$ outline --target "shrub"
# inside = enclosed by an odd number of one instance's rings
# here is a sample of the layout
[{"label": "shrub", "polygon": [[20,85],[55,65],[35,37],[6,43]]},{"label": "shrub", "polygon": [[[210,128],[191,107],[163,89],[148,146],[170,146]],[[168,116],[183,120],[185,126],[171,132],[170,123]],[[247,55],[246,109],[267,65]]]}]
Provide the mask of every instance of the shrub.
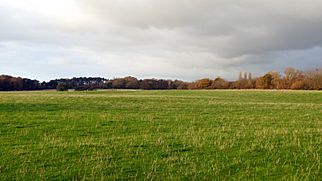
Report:
[{"label": "shrub", "polygon": [[57,91],[68,91],[68,89],[67,85],[62,83],[58,83],[58,84],[56,88]]}]

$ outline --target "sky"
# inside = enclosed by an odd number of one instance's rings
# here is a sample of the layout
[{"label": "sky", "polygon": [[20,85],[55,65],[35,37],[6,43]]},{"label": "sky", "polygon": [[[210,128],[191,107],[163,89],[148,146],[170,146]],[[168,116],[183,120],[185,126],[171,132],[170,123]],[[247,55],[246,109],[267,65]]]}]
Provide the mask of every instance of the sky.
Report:
[{"label": "sky", "polygon": [[4,74],[44,80],[85,76],[112,78],[128,76],[134,76],[140,78],[153,78],[176,79],[191,81],[206,77],[213,78],[220,76],[229,80],[238,78],[239,72],[250,72],[257,76],[273,70],[281,72],[287,67],[292,67],[303,70],[307,70],[322,67],[322,0],[317,0],[0,0],[0,74]]}]

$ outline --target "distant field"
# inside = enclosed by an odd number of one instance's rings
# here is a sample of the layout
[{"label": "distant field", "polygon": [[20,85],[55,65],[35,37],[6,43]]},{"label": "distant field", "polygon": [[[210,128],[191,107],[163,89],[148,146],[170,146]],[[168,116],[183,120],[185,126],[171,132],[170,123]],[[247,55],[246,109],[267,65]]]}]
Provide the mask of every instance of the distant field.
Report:
[{"label": "distant field", "polygon": [[318,180],[322,179],[321,157],[322,153],[322,92],[288,91],[100,91],[96,92],[22,92],[0,93],[0,180],[72,180],[77,178],[81,180],[144,180],[232,180],[247,179]]}]

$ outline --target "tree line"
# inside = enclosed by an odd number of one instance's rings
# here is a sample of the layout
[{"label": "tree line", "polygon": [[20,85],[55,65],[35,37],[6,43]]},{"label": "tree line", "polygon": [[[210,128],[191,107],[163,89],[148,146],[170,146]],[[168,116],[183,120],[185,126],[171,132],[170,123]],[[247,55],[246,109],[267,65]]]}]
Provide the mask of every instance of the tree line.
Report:
[{"label": "tree line", "polygon": [[191,82],[186,82],[179,80],[151,79],[139,79],[130,76],[122,78],[107,79],[99,77],[83,77],[68,79],[57,79],[46,82],[40,82],[37,80],[33,80],[25,78],[8,76],[9,75],[0,75],[0,91],[12,91],[35,90],[39,90],[56,89],[60,91],[71,89],[78,91],[102,89],[132,89],[155,90],[180,89],[281,89],[304,90],[322,90],[322,68],[308,71],[303,71],[292,68],[286,68],[282,74],[274,71],[269,72],[259,77],[253,77],[251,73],[244,72],[240,72],[238,80],[232,81],[228,81],[220,77],[214,79],[206,78]]},{"label": "tree line", "polygon": [[219,77],[214,80],[207,78],[196,81],[188,84],[188,89],[279,89],[302,90],[322,90],[322,68],[306,71],[297,70],[293,68],[286,68],[282,74],[274,71],[267,72],[267,73],[259,77],[253,78],[251,73],[244,72],[240,72],[238,80],[234,81],[227,81]]}]

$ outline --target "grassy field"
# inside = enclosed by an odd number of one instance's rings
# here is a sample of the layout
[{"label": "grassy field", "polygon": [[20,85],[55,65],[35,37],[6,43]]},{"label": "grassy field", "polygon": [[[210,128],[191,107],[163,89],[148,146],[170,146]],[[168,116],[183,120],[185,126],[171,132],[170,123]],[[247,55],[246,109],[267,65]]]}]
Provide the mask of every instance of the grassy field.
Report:
[{"label": "grassy field", "polygon": [[99,91],[97,92],[6,92],[0,94],[0,180],[72,180],[77,178],[81,180],[199,180],[244,180],[248,179],[263,180],[322,180],[321,162],[322,150],[322,92],[288,91]]}]

